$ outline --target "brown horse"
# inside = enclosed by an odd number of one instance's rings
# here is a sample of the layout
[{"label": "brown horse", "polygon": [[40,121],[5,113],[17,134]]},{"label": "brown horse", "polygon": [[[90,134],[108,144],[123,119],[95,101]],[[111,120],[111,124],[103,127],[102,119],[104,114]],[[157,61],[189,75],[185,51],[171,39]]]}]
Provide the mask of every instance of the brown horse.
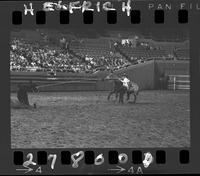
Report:
[{"label": "brown horse", "polygon": [[132,82],[129,83],[129,87],[127,90],[127,87],[123,85],[123,83],[119,80],[114,80],[114,85],[112,90],[109,94],[108,96],[108,100],[109,100],[111,95],[115,93],[116,97],[117,100],[118,96],[119,93],[119,102],[122,103],[124,102],[124,94],[127,94],[127,102],[130,98],[130,95],[133,94],[134,96],[134,104],[136,101],[137,97],[139,93],[139,87],[136,83]]},{"label": "brown horse", "polygon": [[112,80],[114,84],[113,83],[113,88],[109,94],[107,98],[109,101],[112,94],[115,94],[117,100],[118,96],[119,93],[119,102],[121,103],[125,102],[123,101],[125,92],[127,95],[127,102],[130,98],[130,95],[133,94],[134,96],[134,103],[136,102],[137,96],[139,93],[139,86],[135,83],[131,81],[130,82],[128,88],[123,85],[123,83],[119,77],[113,74],[108,75],[105,79]]}]

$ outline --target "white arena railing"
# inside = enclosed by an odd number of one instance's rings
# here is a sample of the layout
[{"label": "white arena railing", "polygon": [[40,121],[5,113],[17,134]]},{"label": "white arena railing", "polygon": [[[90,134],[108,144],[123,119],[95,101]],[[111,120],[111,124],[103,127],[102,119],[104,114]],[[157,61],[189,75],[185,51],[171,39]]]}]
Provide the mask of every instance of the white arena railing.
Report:
[{"label": "white arena railing", "polygon": [[169,76],[168,85],[168,89],[176,91],[174,90],[190,90],[190,76],[188,75],[167,75]]}]

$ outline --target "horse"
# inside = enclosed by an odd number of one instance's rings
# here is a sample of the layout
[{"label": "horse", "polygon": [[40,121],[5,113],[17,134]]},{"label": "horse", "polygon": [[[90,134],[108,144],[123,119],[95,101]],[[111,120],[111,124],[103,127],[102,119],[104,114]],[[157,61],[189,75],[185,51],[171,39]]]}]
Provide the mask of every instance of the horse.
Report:
[{"label": "horse", "polygon": [[[11,99],[10,104],[11,108],[28,108],[32,107],[29,102],[28,97],[28,92],[37,92],[38,90],[36,86],[37,85],[31,82],[33,81],[30,81],[29,84],[18,84],[17,99]],[[36,108],[36,104],[34,102],[33,107]]]},{"label": "horse", "polygon": [[[112,71],[109,75],[102,79],[104,80],[102,81],[106,80],[113,81],[113,88],[109,94],[108,95],[107,100],[110,100],[111,95],[114,94],[115,94],[116,99],[117,101],[118,95],[121,91],[122,94],[125,90],[123,86],[123,82],[121,81],[117,75],[113,74],[113,73]],[[119,98],[119,103],[121,100],[122,95],[120,94],[121,96]]]},{"label": "horse", "polygon": [[127,102],[130,98],[130,95],[133,94],[134,96],[134,104],[136,101],[137,97],[139,93],[139,86],[135,83],[131,81],[130,82],[128,88],[122,84],[124,83],[119,80],[114,80],[114,84],[113,89],[109,94],[107,99],[109,100],[111,95],[115,93],[116,95],[116,100],[118,97],[118,93],[119,95],[119,102],[122,103],[123,103],[124,95],[126,92],[127,96]]},{"label": "horse", "polygon": [[139,93],[139,86],[135,83],[131,81],[130,82],[128,86],[128,89],[127,87],[123,85],[123,83],[118,76],[111,74],[104,79],[107,79],[112,80],[114,83],[113,89],[112,89],[107,98],[109,100],[110,100],[110,96],[115,93],[116,97],[116,99],[118,98],[118,94],[120,95],[119,98],[119,102],[122,103],[123,103],[123,98],[125,93],[127,93],[127,102],[130,98],[130,95],[133,94],[134,96],[134,104],[136,101],[137,96]]}]

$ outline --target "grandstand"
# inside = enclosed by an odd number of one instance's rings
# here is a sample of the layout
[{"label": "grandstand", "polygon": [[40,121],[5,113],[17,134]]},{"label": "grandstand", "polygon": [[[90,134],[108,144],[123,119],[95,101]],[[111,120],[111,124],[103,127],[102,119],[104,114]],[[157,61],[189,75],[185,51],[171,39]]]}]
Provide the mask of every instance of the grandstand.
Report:
[{"label": "grandstand", "polygon": [[[94,73],[100,70],[108,70],[112,69],[116,70],[130,66],[132,64],[137,64],[151,60],[189,60],[189,42],[186,34],[179,33],[172,31],[167,35],[171,37],[166,38],[166,33],[156,33],[153,31],[149,32],[145,31],[119,30],[96,30],[90,29],[89,31],[85,30],[61,30],[38,29],[34,30],[16,30],[11,33],[10,70],[13,71],[49,71],[54,70],[58,72],[89,73]],[[137,40],[130,44],[126,45],[121,43],[123,39],[131,40],[137,35]],[[64,38],[64,44],[59,41]]]},{"label": "grandstand", "polygon": [[170,54],[165,50],[156,50],[146,49],[142,47],[133,48],[129,47],[120,47],[122,46],[118,47],[119,51],[129,58],[131,61],[135,59],[133,58],[137,58],[134,60],[137,60],[139,58],[145,59],[142,61],[160,58],[166,58],[166,59],[170,57]]},{"label": "grandstand", "polygon": [[86,40],[79,41],[75,41],[71,43],[70,47],[73,51],[74,52],[78,54],[79,56],[84,57],[87,55],[90,57],[95,57],[93,58],[97,59],[103,56],[107,57],[109,56],[112,49],[109,48],[109,45],[107,40],[96,39],[84,39]]}]

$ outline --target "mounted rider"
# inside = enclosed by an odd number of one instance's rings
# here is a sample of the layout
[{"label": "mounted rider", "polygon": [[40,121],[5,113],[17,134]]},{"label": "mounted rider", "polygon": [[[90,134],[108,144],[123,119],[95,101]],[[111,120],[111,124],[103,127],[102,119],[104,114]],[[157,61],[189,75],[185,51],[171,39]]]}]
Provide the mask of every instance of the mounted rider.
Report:
[{"label": "mounted rider", "polygon": [[124,72],[121,78],[119,78],[120,80],[123,84],[123,87],[124,85],[127,89],[128,91],[130,88],[130,81],[131,83],[130,79],[129,79],[127,74],[125,73]]},{"label": "mounted rider", "polygon": [[127,100],[129,100],[131,94],[135,95],[134,96],[134,102],[136,101],[136,97],[138,94],[139,90],[139,86],[135,83],[129,79],[128,75],[125,73],[119,75],[119,76],[116,74],[111,70],[110,74],[105,78],[104,79],[112,80],[113,82],[113,88],[109,94],[107,99],[109,100],[111,95],[115,93],[117,99],[119,93],[119,102],[122,102],[123,104],[123,96],[126,92],[127,94]]}]

